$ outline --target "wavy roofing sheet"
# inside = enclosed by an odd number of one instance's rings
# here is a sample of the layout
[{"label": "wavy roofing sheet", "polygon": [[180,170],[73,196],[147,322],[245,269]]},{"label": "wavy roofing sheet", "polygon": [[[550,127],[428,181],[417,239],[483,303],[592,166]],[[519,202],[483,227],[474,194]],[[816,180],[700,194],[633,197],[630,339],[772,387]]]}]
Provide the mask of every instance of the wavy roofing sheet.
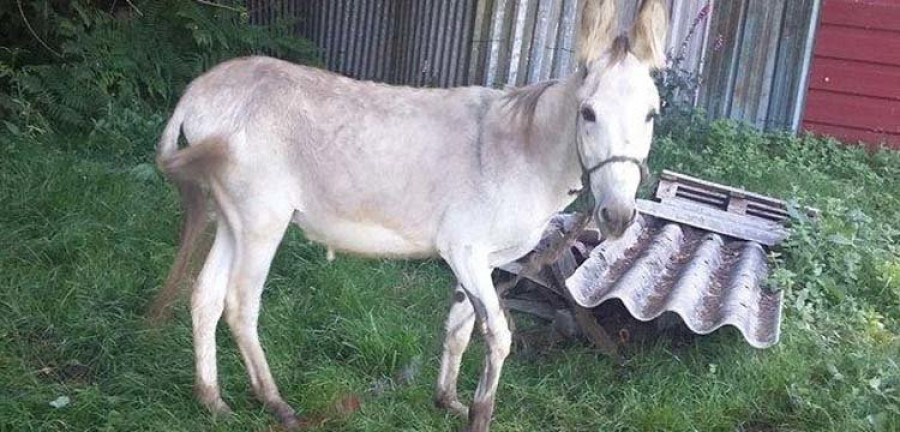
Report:
[{"label": "wavy roofing sheet", "polygon": [[592,250],[586,260],[565,283],[574,301],[584,307],[593,308],[610,299],[619,299],[634,317],[643,321],[653,320],[668,311],[677,313],[694,333],[707,334],[725,325],[735,326],[751,346],[765,349],[779,342],[782,298],[781,292],[771,292],[763,287],[768,271],[766,252],[760,243],[732,238],[643,214],[620,239],[605,241]]}]

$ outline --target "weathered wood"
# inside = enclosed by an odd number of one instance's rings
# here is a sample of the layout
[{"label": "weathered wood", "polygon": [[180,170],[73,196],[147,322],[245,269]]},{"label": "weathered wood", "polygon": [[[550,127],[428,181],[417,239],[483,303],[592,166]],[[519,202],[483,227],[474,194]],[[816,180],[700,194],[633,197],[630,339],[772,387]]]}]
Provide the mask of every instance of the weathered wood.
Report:
[{"label": "weathered wood", "polygon": [[472,52],[468,80],[468,85],[475,85],[486,81],[486,58],[490,52],[491,41],[490,38],[490,32],[491,20],[489,14],[493,9],[494,0],[475,0],[474,31],[472,38]]},{"label": "weathered wood", "polygon": [[543,79],[541,71],[544,69],[545,59],[549,54],[552,58],[552,52],[548,52],[547,46],[550,42],[550,35],[555,34],[556,24],[552,19],[553,11],[558,8],[559,0],[544,0],[539,3],[537,13],[535,20],[534,41],[531,50],[531,54],[527,72],[527,82],[537,82]]},{"label": "weathered wood", "polygon": [[677,193],[677,189],[681,187],[693,188],[691,189],[705,192],[719,198],[725,203],[730,196],[737,196],[775,209],[786,210],[787,206],[786,202],[773,198],[734,187],[724,185],[667,170],[664,170],[660,176],[661,181],[656,196],[661,199],[675,197]]},{"label": "weathered wood", "polygon": [[557,50],[554,62],[553,71],[553,75],[558,77],[568,75],[575,67],[574,62],[575,44],[578,21],[580,18],[580,0],[563,0],[564,4],[561,21],[557,38]]},{"label": "weathered wood", "polygon": [[789,231],[779,224],[752,217],[737,215],[681,200],[673,199],[659,203],[638,199],[637,206],[639,212],[659,218],[699,228],[708,231],[736,238],[754,241],[767,246],[772,246],[782,241],[789,235]]},{"label": "weathered wood", "polygon": [[712,45],[707,62],[707,66],[703,74],[705,85],[701,87],[699,100],[701,105],[712,117],[726,117],[730,116],[730,110],[735,78],[737,71],[738,48],[741,44],[741,25],[745,16],[745,0],[717,0],[716,9],[711,21],[710,33],[717,40]]},{"label": "weathered wood", "polygon": [[489,58],[487,62],[487,70],[486,74],[485,85],[492,86],[496,84],[503,68],[502,64],[506,59],[508,40],[507,23],[507,16],[509,7],[513,0],[495,0],[491,23]]},{"label": "weathered wood", "polygon": [[516,311],[530,314],[549,321],[553,321],[556,316],[556,310],[545,302],[530,301],[515,299],[502,299],[502,306],[505,308]]},{"label": "weathered wood", "polygon": [[767,112],[765,128],[771,130],[790,130],[793,126],[793,111],[796,100],[805,89],[799,88],[803,80],[802,73],[797,73],[798,66],[803,64],[806,53],[807,36],[815,0],[793,0],[786,3],[785,8],[775,68],[774,80],[772,86],[772,95]]},{"label": "weathered wood", "polygon": [[749,1],[743,37],[739,53],[738,67],[730,117],[757,125],[764,125],[770,97],[776,57],[773,53],[777,53],[785,0],[768,0],[763,2]]},{"label": "weathered wood", "polygon": [[511,86],[520,86],[526,83],[524,78],[527,77],[527,65],[532,41],[534,26],[534,13],[537,8],[531,7],[529,0],[518,0],[516,9],[515,18],[513,22],[514,28],[512,40],[511,54],[509,64],[509,70],[506,83]]},{"label": "weathered wood", "polygon": [[[619,360],[618,348],[616,343],[598,323],[591,310],[578,304],[568,291],[564,290],[565,296],[573,309],[575,320],[580,330],[588,339],[593,344],[604,354],[615,360]],[[566,281],[576,270],[578,266],[570,250],[561,255],[559,259],[551,265],[556,279],[556,286],[565,286]]]}]

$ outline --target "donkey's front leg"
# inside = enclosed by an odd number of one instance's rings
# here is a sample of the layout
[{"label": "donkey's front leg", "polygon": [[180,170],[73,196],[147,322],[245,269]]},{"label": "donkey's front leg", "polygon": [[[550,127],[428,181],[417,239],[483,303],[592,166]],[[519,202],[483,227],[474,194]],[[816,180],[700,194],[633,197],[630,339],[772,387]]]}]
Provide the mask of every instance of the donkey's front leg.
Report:
[{"label": "donkey's front leg", "polygon": [[468,407],[459,402],[457,395],[457,380],[462,356],[469,344],[475,320],[474,308],[459,283],[454,291],[453,300],[446,322],[446,334],[443,346],[442,360],[435,393],[435,404],[439,407],[453,411],[465,418],[468,417]]},{"label": "donkey's front leg", "polygon": [[511,335],[506,319],[501,309],[499,299],[492,282],[487,253],[468,245],[463,247],[452,249],[449,262],[468,297],[481,324],[487,348],[484,370],[475,394],[474,401],[469,413],[468,432],[488,432],[492,415],[496,391],[504,362],[510,351]]}]

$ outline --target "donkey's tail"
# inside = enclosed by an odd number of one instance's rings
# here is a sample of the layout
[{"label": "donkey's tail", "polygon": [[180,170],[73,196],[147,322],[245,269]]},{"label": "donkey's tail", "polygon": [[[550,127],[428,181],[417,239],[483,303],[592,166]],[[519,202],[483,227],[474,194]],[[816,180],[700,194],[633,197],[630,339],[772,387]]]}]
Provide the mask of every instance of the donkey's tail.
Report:
[{"label": "donkey's tail", "polygon": [[174,183],[179,193],[184,213],[177,255],[163,287],[152,304],[148,314],[149,318],[156,323],[165,321],[171,314],[171,307],[177,299],[191,273],[191,265],[199,251],[202,237],[209,223],[206,207],[206,197],[203,186],[226,160],[226,145],[223,139],[208,139],[184,149],[178,150],[178,143],[183,117],[177,108],[161,137],[157,150],[157,165],[168,179]]}]

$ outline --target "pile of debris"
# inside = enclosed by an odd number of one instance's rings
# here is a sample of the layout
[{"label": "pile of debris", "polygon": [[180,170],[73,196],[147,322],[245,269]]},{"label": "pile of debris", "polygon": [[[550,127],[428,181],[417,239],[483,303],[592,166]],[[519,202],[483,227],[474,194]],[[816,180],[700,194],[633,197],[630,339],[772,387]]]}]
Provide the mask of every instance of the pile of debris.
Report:
[{"label": "pile of debris", "polygon": [[578,217],[570,214],[559,215],[553,219],[537,248],[524,258],[501,268],[497,276],[499,289],[506,309],[530,314],[553,323],[557,334],[567,337],[584,336],[607,355],[618,358],[620,345],[629,341],[632,325],[628,321],[648,322],[653,320],[657,329],[683,327],[695,334],[708,334],[725,325],[735,326],[749,344],[757,348],[768,348],[779,341],[782,304],[782,293],[768,286],[768,250],[786,238],[789,232],[784,225],[788,218],[787,205],[782,201],[675,173],[664,171],[656,192],[656,201],[638,200],[639,217],[620,239],[602,241],[599,231],[589,228],[580,230]]}]

